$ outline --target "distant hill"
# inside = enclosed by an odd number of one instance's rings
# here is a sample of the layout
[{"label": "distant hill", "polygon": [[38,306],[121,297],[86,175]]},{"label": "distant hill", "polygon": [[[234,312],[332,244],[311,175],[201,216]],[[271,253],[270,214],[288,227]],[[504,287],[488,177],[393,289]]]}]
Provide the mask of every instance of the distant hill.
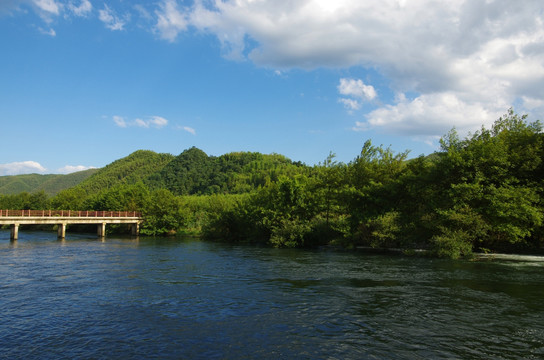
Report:
[{"label": "distant hill", "polygon": [[298,172],[304,165],[300,163],[295,163],[282,155],[274,154],[268,155],[252,152],[242,152],[230,153],[216,157],[207,155],[203,150],[193,147],[184,151],[159,171],[144,181],[151,189],[166,188],[176,195],[210,194],[221,193],[242,193],[251,191],[271,181],[275,181],[280,173],[285,174]]},{"label": "distant hill", "polygon": [[275,154],[263,154],[255,152],[235,152],[217,156],[208,156],[203,150],[193,147],[184,151],[177,156],[145,150],[139,150],[100,169],[93,169],[66,175],[41,175],[35,174],[0,177],[0,194],[17,194],[23,192],[34,192],[44,190],[47,195],[52,196],[63,190],[72,188],[88,195],[95,194],[122,184],[135,184],[141,181],[151,189],[166,189],[177,195],[229,193],[237,194],[250,192],[270,182],[276,181],[280,175],[292,175],[308,169],[304,164],[292,161],[283,155]]},{"label": "distant hill", "polygon": [[108,189],[121,184],[134,184],[140,181],[144,181],[152,174],[161,171],[163,167],[174,159],[174,156],[170,154],[158,153],[147,150],[138,150],[123,158],[115,161],[100,169],[94,174],[76,186],[78,188],[84,190],[87,194],[96,193],[102,190]]},{"label": "distant hill", "polygon": [[96,168],[95,168],[73,173],[65,175],[59,175],[58,177],[52,178],[43,183],[37,190],[44,190],[47,195],[53,195],[65,189],[73,187],[77,185],[88,178],[92,176],[100,170]]},{"label": "distant hill", "polygon": [[38,192],[43,190],[47,195],[52,196],[63,190],[77,185],[98,171],[98,169],[91,169],[69,174],[48,174],[44,175],[40,174],[30,174],[6,176],[0,176],[0,194],[7,195],[17,194],[23,192],[30,192],[28,193]]},{"label": "distant hill", "polygon": [[195,147],[184,151],[165,166],[159,171],[151,175],[145,182],[152,188],[165,188],[178,195],[184,195],[204,192],[210,185],[210,176],[217,171],[213,158],[209,157],[205,152]]}]

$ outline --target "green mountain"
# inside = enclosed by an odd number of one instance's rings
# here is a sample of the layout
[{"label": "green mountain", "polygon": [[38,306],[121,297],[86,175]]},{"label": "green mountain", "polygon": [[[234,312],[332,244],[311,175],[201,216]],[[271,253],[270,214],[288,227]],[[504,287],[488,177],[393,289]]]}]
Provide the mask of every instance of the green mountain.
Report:
[{"label": "green mountain", "polygon": [[295,163],[282,155],[274,154],[268,155],[252,152],[242,152],[230,153],[217,157],[208,155],[197,147],[193,147],[184,151],[159,171],[144,181],[152,189],[164,188],[177,195],[228,193],[242,193],[250,191],[264,185],[268,182],[277,180],[279,174],[297,173],[305,166],[300,163]]},{"label": "green mountain", "polygon": [[115,161],[100,169],[94,174],[76,186],[76,188],[82,190],[88,194],[97,193],[103,190],[108,189],[121,184],[134,184],[140,181],[147,179],[150,175],[160,171],[163,167],[173,160],[174,156],[170,154],[158,153],[147,150],[139,150],[123,158]]},{"label": "green mountain", "polygon": [[88,170],[66,175],[51,174],[47,175],[32,174],[0,177],[0,194],[9,195],[24,192],[34,193],[43,190],[49,196],[55,195],[63,190],[72,188],[83,194],[91,195],[124,184],[135,184],[141,181],[151,189],[166,189],[177,195],[229,193],[246,193],[277,180],[280,175],[290,175],[305,171],[306,166],[292,161],[284,156],[276,154],[263,154],[255,152],[235,152],[217,156],[208,156],[203,150],[193,147],[176,156],[145,150],[139,150],[102,168]]},{"label": "green mountain", "polygon": [[98,169],[91,169],[82,171],[64,175],[65,174],[49,174],[45,175],[37,174],[30,174],[7,176],[0,176],[0,194],[7,195],[17,194],[23,192],[30,192],[28,193],[38,192],[43,190],[47,195],[52,196],[65,189],[75,186],[89,177],[98,171]]},{"label": "green mountain", "polygon": [[184,151],[156,173],[152,174],[146,182],[151,188],[164,188],[169,190],[175,194],[182,195],[205,192],[210,185],[210,177],[217,171],[215,161],[203,151],[194,147]]}]

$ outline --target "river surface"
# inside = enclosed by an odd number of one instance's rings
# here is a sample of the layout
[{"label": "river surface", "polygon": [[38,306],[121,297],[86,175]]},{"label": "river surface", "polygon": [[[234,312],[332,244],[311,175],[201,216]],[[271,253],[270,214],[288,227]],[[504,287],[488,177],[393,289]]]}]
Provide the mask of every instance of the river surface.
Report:
[{"label": "river surface", "polygon": [[9,232],[0,230],[0,359],[376,359],[544,359],[544,262],[541,257],[470,262],[317,250],[286,250],[164,238],[107,238],[102,241],[91,235],[70,235],[60,242],[52,232],[21,232],[19,241],[9,242]]}]

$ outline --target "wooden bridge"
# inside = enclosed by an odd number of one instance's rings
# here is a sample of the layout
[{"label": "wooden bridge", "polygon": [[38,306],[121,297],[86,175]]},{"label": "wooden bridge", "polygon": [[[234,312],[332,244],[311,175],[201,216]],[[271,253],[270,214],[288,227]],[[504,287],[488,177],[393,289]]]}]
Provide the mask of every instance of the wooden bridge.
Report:
[{"label": "wooden bridge", "polygon": [[97,224],[97,233],[99,237],[104,237],[106,224],[127,224],[131,225],[131,231],[132,235],[139,235],[139,225],[143,220],[140,212],[118,211],[84,211],[62,210],[0,210],[0,225],[11,225],[11,231],[10,240],[18,240],[18,231],[20,225],[35,224],[45,224],[58,225],[58,238],[65,239],[66,227],[70,224]]}]

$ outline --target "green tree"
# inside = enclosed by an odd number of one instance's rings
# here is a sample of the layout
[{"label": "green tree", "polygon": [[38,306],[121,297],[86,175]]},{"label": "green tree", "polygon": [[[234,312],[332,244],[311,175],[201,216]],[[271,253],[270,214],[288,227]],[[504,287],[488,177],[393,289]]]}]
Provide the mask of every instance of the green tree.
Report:
[{"label": "green tree", "polygon": [[484,128],[462,141],[451,131],[442,142],[443,154],[435,169],[441,176],[441,180],[437,182],[442,191],[438,193],[442,200],[436,211],[435,224],[439,231],[435,234],[433,243],[442,256],[451,251],[452,258],[468,254],[470,249],[481,247],[495,249],[507,249],[513,246],[522,246],[533,241],[532,236],[540,231],[543,220],[541,203],[542,193],[542,181],[538,175],[542,168],[542,159],[534,155],[542,153],[542,129],[539,122],[527,123],[526,116],[518,117],[511,108],[506,115],[497,120],[489,130]]},{"label": "green tree", "polygon": [[64,190],[60,192],[55,196],[51,200],[51,205],[54,209],[63,210],[89,210],[86,206],[85,202],[87,195],[84,189],[76,187]]},{"label": "green tree", "polygon": [[145,235],[159,235],[175,233],[177,229],[179,229],[183,221],[180,210],[180,200],[169,191],[165,189],[159,189],[151,192],[149,200],[143,210],[143,215],[146,221],[142,224],[141,233]]},{"label": "green tree", "polygon": [[343,195],[348,208],[352,246],[361,243],[367,244],[372,237],[372,229],[368,227],[368,224],[383,218],[385,214],[395,212],[399,205],[399,183],[405,169],[408,152],[395,154],[390,148],[376,147],[368,140],[364,144],[360,154],[353,162],[348,165],[348,180],[349,186]]},{"label": "green tree", "polygon": [[123,211],[138,211],[146,207],[149,196],[149,189],[141,182],[131,185],[118,185],[112,188],[106,190],[98,194],[92,201],[92,207],[96,210]]}]

